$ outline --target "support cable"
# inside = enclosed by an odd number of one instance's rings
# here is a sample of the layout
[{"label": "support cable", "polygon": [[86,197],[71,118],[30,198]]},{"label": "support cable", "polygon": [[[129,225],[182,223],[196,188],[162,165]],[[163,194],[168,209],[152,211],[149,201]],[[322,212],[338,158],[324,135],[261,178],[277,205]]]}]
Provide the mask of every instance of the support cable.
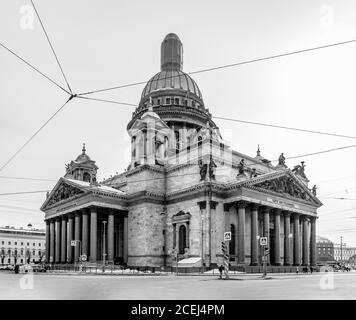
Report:
[{"label": "support cable", "polygon": [[58,113],[63,109],[72,98],[74,96],[72,96],[53,114],[32,136],[13,154],[0,168],[0,172],[19,154],[37,135]]},{"label": "support cable", "polygon": [[43,73],[38,69],[35,67],[30,63],[21,57],[13,51],[3,44],[1,42],[0,45],[2,47],[9,52],[19,59],[31,68],[48,80],[55,85],[68,94],[70,94],[70,92],[69,92],[60,85],[53,80],[49,77]]},{"label": "support cable", "polygon": [[[252,63],[264,61],[297,54],[313,51],[336,46],[348,44],[356,42],[356,39],[351,40],[330,44],[300,50],[279,54],[250,60],[229,64],[219,66],[195,71],[187,73],[189,75],[203,73],[222,69],[229,68]],[[134,86],[148,83],[146,81],[142,81],[129,84],[117,86],[96,90],[91,91],[78,94],[79,95],[87,95],[102,92]],[[166,77],[159,80],[163,80],[167,78],[171,78],[171,77]],[[178,75],[172,77],[180,77],[179,73]]]},{"label": "support cable", "polygon": [[43,24],[39,14],[33,0],[30,0],[37,16],[43,30],[49,44],[56,60],[59,67],[66,83],[69,90],[71,94],[73,94],[71,88],[63,70],[63,69],[56,53],[50,40],[46,30]]}]

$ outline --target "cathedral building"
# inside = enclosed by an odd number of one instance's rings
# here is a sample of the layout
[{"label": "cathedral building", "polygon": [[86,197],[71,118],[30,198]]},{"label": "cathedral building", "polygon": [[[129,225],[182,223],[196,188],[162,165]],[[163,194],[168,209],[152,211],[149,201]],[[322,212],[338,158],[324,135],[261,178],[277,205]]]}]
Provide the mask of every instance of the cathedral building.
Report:
[{"label": "cathedral building", "polygon": [[126,265],[130,267],[151,266],[157,267],[174,265],[177,255],[179,260],[189,257],[200,257],[202,266],[213,267],[222,264],[221,244],[224,239],[224,232],[232,232],[229,244],[230,262],[232,266],[259,266],[262,262],[262,251],[259,239],[266,236],[269,250],[268,264],[272,266],[316,265],[316,229],[317,209],[323,204],[316,198],[316,187],[309,189],[304,162],[292,169],[287,168],[283,153],[279,158],[279,163],[275,166],[262,155],[258,147],[257,156],[249,156],[231,149],[228,142],[224,140],[208,109],[205,105],[202,94],[197,84],[188,74],[183,72],[183,46],[177,35],[170,33],[164,39],[161,45],[161,70],[149,80],[143,90],[139,104],[127,126],[127,131],[131,139],[131,160],[126,171],[101,182],[96,177],[98,168],[93,160],[87,155],[85,145],[80,155],[66,166],[66,172],[49,194],[40,210],[45,211],[47,263],[75,263],[83,256],[87,257],[87,263],[101,263],[104,258],[108,263]]}]

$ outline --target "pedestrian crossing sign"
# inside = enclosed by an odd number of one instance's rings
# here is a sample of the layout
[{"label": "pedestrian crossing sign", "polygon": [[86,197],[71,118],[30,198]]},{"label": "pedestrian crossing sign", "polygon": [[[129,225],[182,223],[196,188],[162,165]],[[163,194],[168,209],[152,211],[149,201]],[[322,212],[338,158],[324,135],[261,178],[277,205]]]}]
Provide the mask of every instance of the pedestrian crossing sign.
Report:
[{"label": "pedestrian crossing sign", "polygon": [[261,237],[260,240],[260,245],[262,246],[266,246],[268,244],[267,239],[267,237]]},{"label": "pedestrian crossing sign", "polygon": [[230,241],[231,239],[231,232],[225,232],[224,235],[224,241]]}]

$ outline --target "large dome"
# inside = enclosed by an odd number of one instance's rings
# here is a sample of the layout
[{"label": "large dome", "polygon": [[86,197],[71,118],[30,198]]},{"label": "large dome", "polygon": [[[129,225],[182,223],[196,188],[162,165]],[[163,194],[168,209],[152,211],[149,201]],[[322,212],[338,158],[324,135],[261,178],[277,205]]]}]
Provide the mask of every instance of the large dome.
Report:
[{"label": "large dome", "polygon": [[168,90],[176,89],[183,92],[182,93],[186,96],[194,95],[202,101],[202,95],[200,90],[198,86],[194,80],[187,74],[179,70],[162,70],[150,79],[143,90],[141,97],[141,101],[143,100],[152,93],[159,91]]},{"label": "large dome", "polygon": [[161,71],[156,74],[148,81],[143,90],[138,108],[133,113],[132,119],[128,125],[128,130],[135,120],[140,118],[144,112],[148,110],[149,105],[152,105],[155,112],[166,122],[185,122],[198,127],[205,126],[208,121],[212,127],[216,126],[213,121],[208,109],[205,108],[201,92],[195,81],[187,74],[182,71],[183,67],[183,47],[182,43],[177,35],[173,33],[169,33],[162,42],[161,47]]}]

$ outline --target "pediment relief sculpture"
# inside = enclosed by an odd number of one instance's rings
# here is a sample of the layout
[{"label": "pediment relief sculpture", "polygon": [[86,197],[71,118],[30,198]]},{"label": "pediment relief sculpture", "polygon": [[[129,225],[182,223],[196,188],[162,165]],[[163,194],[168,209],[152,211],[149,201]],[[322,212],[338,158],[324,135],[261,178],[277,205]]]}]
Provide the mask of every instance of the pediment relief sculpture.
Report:
[{"label": "pediment relief sculpture", "polygon": [[48,203],[49,206],[62,200],[67,199],[76,195],[83,193],[83,191],[79,189],[66,184],[61,184],[55,192],[51,197]]},{"label": "pediment relief sculpture", "polygon": [[269,180],[256,184],[252,185],[255,187],[270,190],[279,193],[283,193],[288,194],[293,197],[309,201],[311,200],[311,198],[308,194],[303,188],[296,184],[294,179],[290,177],[285,176],[280,178]]}]

